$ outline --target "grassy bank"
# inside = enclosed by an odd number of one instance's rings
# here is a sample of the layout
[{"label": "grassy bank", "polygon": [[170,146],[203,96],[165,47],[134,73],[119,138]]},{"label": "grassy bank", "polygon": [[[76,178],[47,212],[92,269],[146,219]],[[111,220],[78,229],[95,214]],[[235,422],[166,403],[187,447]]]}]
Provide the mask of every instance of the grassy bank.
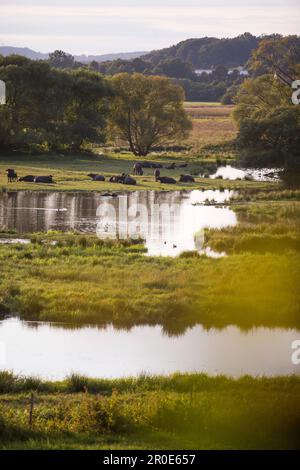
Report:
[{"label": "grassy bank", "polygon": [[[199,323],[209,326],[221,327],[232,324],[247,328],[255,325],[300,327],[298,288],[300,279],[300,269],[298,245],[292,252],[270,252],[254,253],[250,250],[217,260],[190,253],[184,254],[177,258],[144,257],[144,245],[113,241],[103,242],[95,237],[51,232],[47,234],[30,235],[33,243],[26,245],[0,245],[0,308],[3,313],[19,314],[23,319],[61,321],[76,323],[95,323],[101,325],[109,323],[124,327],[130,327],[136,324],[162,324],[169,333],[179,333],[189,326]],[[54,240],[58,243],[52,246]]]},{"label": "grassy bank", "polygon": [[259,198],[253,203],[244,203],[240,205],[231,204],[238,216],[239,224],[233,227],[228,227],[218,230],[208,230],[206,233],[206,244],[216,251],[231,254],[251,253],[262,254],[269,252],[280,254],[289,252],[291,253],[300,251],[300,202],[296,200],[292,200],[294,196],[299,198],[299,191],[283,191],[282,197],[289,199],[290,202],[281,200],[277,192],[278,200],[269,201]]},{"label": "grassy bank", "polygon": [[[300,391],[300,379],[296,377],[283,377],[258,379],[247,377],[235,380],[220,376],[213,378],[202,374],[186,375],[175,375],[168,377],[143,377],[112,380],[99,380],[73,376],[62,382],[42,382],[35,379],[15,377],[8,373],[0,373],[0,433],[2,449],[17,448],[51,449],[55,448],[128,449],[137,448],[204,449],[299,448],[300,405],[298,400]],[[32,426],[29,426],[28,415],[30,390],[34,390],[34,408]]]},{"label": "grassy bank", "polygon": [[[189,159],[182,156],[151,156],[146,160],[158,162],[167,167],[172,161],[177,164],[188,163],[188,168],[177,168],[173,170],[161,169],[161,175],[172,177],[178,181],[181,174],[193,174],[196,183],[177,183],[176,185],[164,184],[155,181],[153,169],[144,169],[144,175],[136,177],[137,183],[136,187],[108,182],[111,176],[123,173],[132,174],[134,163],[139,160],[130,153],[97,155],[97,153],[61,156],[57,155],[40,155],[32,156],[24,155],[2,156],[0,160],[0,190],[61,191],[100,191],[151,190],[217,189],[222,188],[263,190],[278,187],[278,183],[269,183],[250,181],[230,181],[198,177],[205,169],[208,162],[200,159]],[[56,184],[41,184],[21,182],[7,183],[6,168],[14,168],[19,176],[32,175],[52,175]],[[94,182],[86,175],[90,173],[103,174],[106,178],[106,182]],[[211,174],[216,170],[212,169]]]}]

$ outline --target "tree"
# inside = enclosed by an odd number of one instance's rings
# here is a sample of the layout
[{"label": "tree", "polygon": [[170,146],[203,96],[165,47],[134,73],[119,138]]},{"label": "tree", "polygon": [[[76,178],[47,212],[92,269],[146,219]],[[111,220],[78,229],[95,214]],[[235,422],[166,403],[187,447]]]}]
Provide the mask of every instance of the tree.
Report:
[{"label": "tree", "polygon": [[295,168],[300,166],[300,110],[298,106],[291,106],[287,107],[279,107],[275,109],[271,109],[264,115],[257,118],[247,118],[242,120],[239,131],[238,143],[245,152],[243,156],[245,164],[264,165],[277,165],[286,168]]},{"label": "tree", "polygon": [[75,61],[75,59],[72,55],[65,52],[61,50],[55,50],[54,52],[49,54],[49,57],[48,61],[51,66],[56,68],[69,69],[75,69],[82,68],[83,64],[77,61]]},{"label": "tree", "polygon": [[244,119],[249,118],[258,119],[265,116],[268,111],[277,107],[291,104],[291,89],[279,81],[274,79],[273,75],[263,75],[254,79],[247,79],[240,87],[236,99],[237,106],[234,111],[233,115],[239,125],[241,124]]},{"label": "tree", "polygon": [[152,76],[146,76],[136,73],[131,75],[124,72],[123,74],[115,75],[111,80],[115,94],[111,108],[110,123],[112,133],[122,139],[128,142],[131,151],[138,156],[146,156],[154,146],[166,143],[177,136],[184,136],[191,127],[190,121],[183,108],[184,93],[182,88],[173,84],[166,77]]},{"label": "tree", "polygon": [[[287,75],[293,77],[297,69],[295,69],[300,62],[300,37],[295,35],[283,37],[277,35],[265,39],[260,42],[259,46],[253,53],[248,65],[250,69],[257,75],[272,73]],[[296,79],[295,76],[292,80]]]},{"label": "tree", "polygon": [[174,78],[178,78],[195,79],[196,77],[194,73],[192,65],[188,62],[183,61],[178,58],[174,58],[176,59],[171,59],[162,61],[155,67],[153,73],[159,75],[163,75]]},{"label": "tree", "polygon": [[219,82],[226,81],[228,76],[228,70],[226,67],[219,65],[221,66],[217,66],[213,71],[211,75],[213,80]]},{"label": "tree", "polygon": [[68,135],[72,150],[79,150],[84,142],[93,142],[102,143],[105,138],[104,132],[106,125],[106,119],[108,108],[108,99],[112,93],[108,84],[103,80],[102,76],[97,73],[82,69],[76,71],[72,71],[71,76],[72,81],[71,92],[72,98],[66,110],[66,120]]},{"label": "tree", "polygon": [[293,105],[291,100],[292,92],[291,83],[300,75],[300,38],[296,36],[283,37],[279,35],[273,35],[262,40],[249,61],[249,68],[254,74],[254,78],[246,80],[241,86],[236,98],[237,105],[234,112],[234,116],[239,126],[238,143],[242,152],[241,157],[247,164],[272,165],[277,165],[289,168],[300,168],[300,107]]},{"label": "tree", "polygon": [[56,68],[73,68],[74,66],[75,61],[74,57],[70,54],[68,54],[61,50],[55,50],[55,51],[49,54],[49,61],[50,65]]},{"label": "tree", "polygon": [[33,61],[15,56],[14,58],[0,58],[0,78],[6,82],[7,96],[6,104],[0,108],[0,148],[10,148],[32,150],[57,150],[61,148],[77,150],[84,144],[103,142],[106,127],[107,105],[108,99],[111,95],[109,83],[99,74],[85,69],[73,70],[64,70],[50,67],[49,63],[38,61]]}]

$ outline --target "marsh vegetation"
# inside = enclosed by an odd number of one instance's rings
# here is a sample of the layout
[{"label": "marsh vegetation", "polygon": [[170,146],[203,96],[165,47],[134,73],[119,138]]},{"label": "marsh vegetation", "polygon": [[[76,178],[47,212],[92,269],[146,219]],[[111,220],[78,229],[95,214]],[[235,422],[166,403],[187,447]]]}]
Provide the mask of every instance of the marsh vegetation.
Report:
[{"label": "marsh vegetation", "polygon": [[[114,380],[94,380],[74,375],[61,382],[43,382],[35,378],[16,377],[9,373],[0,373],[1,449],[76,448],[95,449],[104,448],[117,449],[132,448],[149,449],[181,448],[188,449],[275,449],[296,448],[299,444],[299,403],[300,383],[297,377],[265,379],[245,377],[235,381],[221,376],[213,378],[203,375],[174,375],[166,378],[144,376]],[[34,390],[34,410],[31,426],[28,414],[31,390]]]}]

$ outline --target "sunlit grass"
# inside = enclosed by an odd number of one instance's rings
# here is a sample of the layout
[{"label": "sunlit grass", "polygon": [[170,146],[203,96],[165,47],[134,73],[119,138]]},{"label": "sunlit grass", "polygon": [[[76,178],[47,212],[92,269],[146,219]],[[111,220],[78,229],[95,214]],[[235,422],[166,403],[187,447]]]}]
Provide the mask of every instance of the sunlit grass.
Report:
[{"label": "sunlit grass", "polygon": [[[51,383],[9,375],[0,372],[0,425],[1,448],[121,448],[220,449],[299,448],[299,428],[300,406],[298,398],[300,391],[300,379],[295,377],[283,377],[258,379],[247,377],[235,380],[220,376],[213,378],[203,374],[175,375],[168,377],[142,377],[111,380],[99,380],[73,376],[62,382]],[[29,426],[28,415],[30,390],[34,390],[34,405],[32,426]],[[12,384],[3,389],[3,382]]]},{"label": "sunlit grass", "polygon": [[179,332],[196,323],[222,327],[233,323],[246,328],[254,325],[283,326],[300,327],[297,288],[299,281],[300,267],[298,246],[290,246],[288,251],[258,253],[248,252],[216,260],[204,257],[182,257],[176,258],[144,257],[144,246],[115,242],[104,243],[93,237],[83,237],[79,235],[60,235],[50,234],[50,239],[58,239],[56,247],[42,241],[40,236],[32,236],[33,243],[28,245],[0,245],[0,310],[19,314],[22,318],[36,320],[67,321],[78,323],[106,324],[111,322],[118,326],[129,327],[138,324],[161,324],[169,332]]}]

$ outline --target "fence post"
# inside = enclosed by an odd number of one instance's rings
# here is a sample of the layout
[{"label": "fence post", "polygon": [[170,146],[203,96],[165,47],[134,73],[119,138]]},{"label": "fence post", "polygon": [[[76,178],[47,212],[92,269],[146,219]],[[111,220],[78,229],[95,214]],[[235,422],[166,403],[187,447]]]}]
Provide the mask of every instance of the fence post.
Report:
[{"label": "fence post", "polygon": [[31,392],[30,401],[29,418],[29,426],[32,427],[33,417],[34,401],[34,394],[35,393]]}]

